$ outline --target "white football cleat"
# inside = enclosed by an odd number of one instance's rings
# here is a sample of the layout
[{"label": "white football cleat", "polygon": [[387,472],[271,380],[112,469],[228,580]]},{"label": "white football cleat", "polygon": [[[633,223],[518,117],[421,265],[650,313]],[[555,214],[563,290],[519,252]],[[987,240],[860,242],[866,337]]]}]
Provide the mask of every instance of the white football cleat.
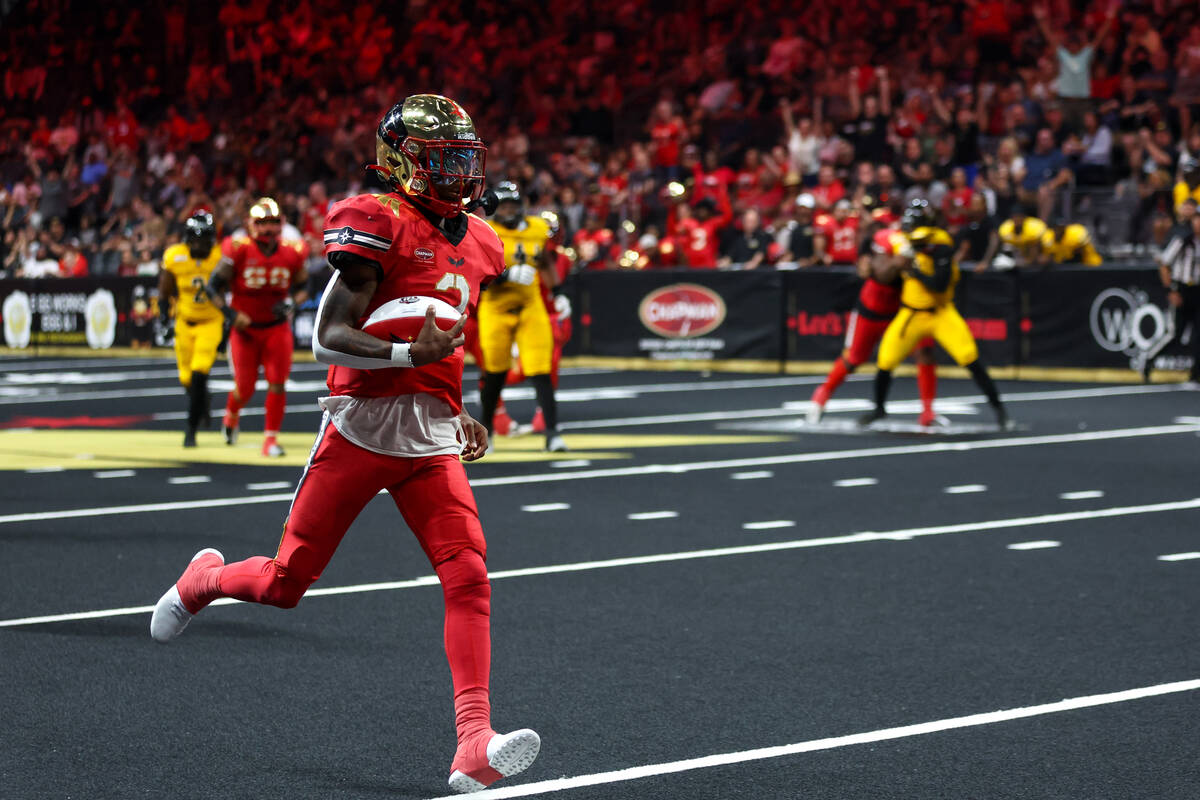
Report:
[{"label": "white football cleat", "polygon": [[286,454],[284,449],[273,437],[265,440],[262,450],[263,457],[274,458],[281,457]]},{"label": "white football cleat", "polygon": [[[476,778],[458,769],[454,770],[449,779],[449,787],[457,793],[468,793],[483,790],[502,777],[510,777],[523,771],[533,764],[540,750],[540,736],[532,729],[522,729],[506,734],[495,734],[488,742],[486,749],[487,767],[499,774],[498,777],[480,775],[476,770]],[[477,777],[493,777],[488,783],[481,782]]]},{"label": "white football cleat", "polygon": [[[185,608],[178,590],[178,582],[175,583],[160,598],[156,604],[152,616],[150,627],[152,638],[161,643],[166,643],[177,637],[187,626],[194,615]],[[189,562],[189,566],[205,555],[215,555],[224,565],[224,556],[215,548],[204,548],[196,553]],[[179,580],[185,580],[187,569]]]},{"label": "white football cleat", "polygon": [[806,415],[806,422],[811,425],[817,425],[821,420],[824,413],[824,405],[814,401],[811,404]]},{"label": "white football cleat", "polygon": [[568,450],[568,447],[560,434],[556,432],[552,432],[547,435],[546,442],[546,450],[549,452],[564,452]]}]

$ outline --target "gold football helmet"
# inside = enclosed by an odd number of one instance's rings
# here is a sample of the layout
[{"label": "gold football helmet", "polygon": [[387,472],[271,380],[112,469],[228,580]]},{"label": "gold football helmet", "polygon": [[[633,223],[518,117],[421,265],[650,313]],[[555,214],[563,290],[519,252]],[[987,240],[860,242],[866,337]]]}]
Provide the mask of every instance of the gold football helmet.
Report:
[{"label": "gold football helmet", "polygon": [[472,120],[456,102],[440,95],[420,94],[411,96],[391,108],[379,124],[376,140],[378,163],[370,166],[393,188],[416,199],[422,205],[440,216],[453,217],[477,203],[484,189],[486,146],[478,140]]},{"label": "gold football helmet", "polygon": [[263,245],[268,246],[276,244],[280,240],[283,219],[279,204],[271,197],[261,197],[250,206],[248,228],[251,238]]}]

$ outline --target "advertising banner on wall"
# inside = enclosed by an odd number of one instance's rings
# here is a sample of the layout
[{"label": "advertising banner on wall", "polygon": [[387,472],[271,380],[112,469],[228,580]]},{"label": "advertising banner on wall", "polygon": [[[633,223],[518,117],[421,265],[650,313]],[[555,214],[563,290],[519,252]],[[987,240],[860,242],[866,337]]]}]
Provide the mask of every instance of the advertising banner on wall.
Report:
[{"label": "advertising banner on wall", "polygon": [[83,346],[97,350],[130,345],[135,339],[149,343],[153,339],[154,295],[155,279],[144,277],[124,278],[88,278],[12,279],[0,281],[0,313],[3,325],[3,346],[16,349],[35,348],[39,346]]},{"label": "advertising banner on wall", "polygon": [[603,356],[633,356],[661,360],[687,359],[692,360],[739,358],[776,360],[782,358],[782,331],[783,275],[776,272],[662,272],[589,273],[582,276],[579,286],[582,309],[576,334],[584,353]]},{"label": "advertising banner on wall", "polygon": [[[861,282],[852,270],[808,270],[786,273],[788,359],[805,361],[832,361],[842,352],[850,313],[855,306]],[[1019,344],[1020,329],[1016,316],[1016,285],[1011,273],[963,273],[957,287],[955,302],[975,337],[986,364],[1004,365],[1013,364]],[[939,359],[949,362],[949,358],[939,352]]]},{"label": "advertising banner on wall", "polygon": [[1158,369],[1188,369],[1192,362],[1184,347],[1174,341],[1176,328],[1174,316],[1169,307],[1165,290],[1155,270],[1119,268],[1063,268],[1049,271],[1021,275],[1019,300],[1028,332],[1026,345],[1021,355],[1021,363],[1029,365],[1112,368],[1139,370],[1149,358]]}]

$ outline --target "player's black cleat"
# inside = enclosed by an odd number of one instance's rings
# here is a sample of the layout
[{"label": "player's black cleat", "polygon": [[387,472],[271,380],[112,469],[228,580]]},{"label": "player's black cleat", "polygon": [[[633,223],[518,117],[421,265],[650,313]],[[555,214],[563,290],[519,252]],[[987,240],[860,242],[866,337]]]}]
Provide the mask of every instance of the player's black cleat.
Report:
[{"label": "player's black cleat", "polygon": [[861,417],[858,422],[860,426],[865,427],[869,426],[874,423],[887,417],[887,411],[882,407],[877,406],[871,411]]},{"label": "player's black cleat", "polygon": [[997,405],[993,407],[998,428],[1002,431],[1013,430],[1014,424],[1009,418],[1006,411],[1002,405]]},{"label": "player's black cleat", "polygon": [[234,445],[237,441],[239,430],[237,425],[233,425],[223,424],[222,431],[224,439],[227,445]]},{"label": "player's black cleat", "polygon": [[188,448],[193,448],[197,446],[196,437],[196,429],[190,428],[186,430],[183,443],[183,447]]}]

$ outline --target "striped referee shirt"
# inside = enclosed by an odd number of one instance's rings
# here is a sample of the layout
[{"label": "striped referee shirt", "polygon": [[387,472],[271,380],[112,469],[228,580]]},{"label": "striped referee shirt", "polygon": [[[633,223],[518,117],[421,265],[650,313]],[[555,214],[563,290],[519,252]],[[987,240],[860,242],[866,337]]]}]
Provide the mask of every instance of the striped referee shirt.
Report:
[{"label": "striped referee shirt", "polygon": [[1200,284],[1200,241],[1195,234],[1179,234],[1171,239],[1162,252],[1159,261],[1171,271],[1171,281],[1182,285],[1195,286]]}]

